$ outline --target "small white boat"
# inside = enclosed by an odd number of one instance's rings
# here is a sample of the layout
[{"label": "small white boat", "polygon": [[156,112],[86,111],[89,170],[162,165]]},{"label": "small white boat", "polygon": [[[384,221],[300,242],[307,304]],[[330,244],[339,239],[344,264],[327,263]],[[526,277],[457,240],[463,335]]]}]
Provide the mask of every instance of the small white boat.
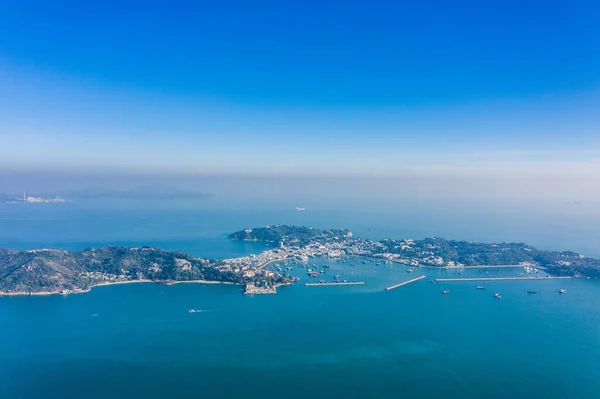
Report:
[{"label": "small white boat", "polygon": [[565,294],[568,292],[564,289],[560,289],[559,292],[561,294]]},{"label": "small white boat", "polygon": [[496,293],[494,294],[494,298],[499,299],[503,296],[500,295],[502,294]]}]

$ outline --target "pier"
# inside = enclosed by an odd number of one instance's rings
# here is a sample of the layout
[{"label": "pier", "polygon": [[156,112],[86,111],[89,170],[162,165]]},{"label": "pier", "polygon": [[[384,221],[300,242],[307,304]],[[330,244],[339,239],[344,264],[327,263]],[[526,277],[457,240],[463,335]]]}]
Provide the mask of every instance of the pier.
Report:
[{"label": "pier", "polygon": [[362,281],[358,281],[360,282],[333,282],[313,283],[305,283],[305,286],[335,286],[356,285],[362,285],[366,284]]},{"label": "pier", "polygon": [[537,281],[541,280],[562,279],[571,279],[573,276],[546,276],[542,277],[538,276],[536,277],[484,277],[462,278],[439,278],[435,279],[435,282],[446,282],[469,281],[501,281],[520,280]]},{"label": "pier", "polygon": [[518,268],[533,267],[537,267],[534,265],[478,265],[474,266],[462,266],[446,267],[446,269],[478,269],[497,268]]},{"label": "pier", "polygon": [[[473,269],[490,269],[499,268],[497,269],[504,268],[517,268],[534,267],[541,268],[540,266],[534,265],[475,265],[467,266],[463,265],[457,266],[438,266],[424,265],[420,264],[418,265],[412,265],[412,267],[443,270],[450,270]],[[400,263],[408,265],[408,264],[401,262],[396,263]]]},{"label": "pier", "polygon": [[391,291],[392,290],[411,283],[424,279],[427,276],[423,275],[422,276],[406,281],[400,283],[386,288],[385,290],[387,291]]}]

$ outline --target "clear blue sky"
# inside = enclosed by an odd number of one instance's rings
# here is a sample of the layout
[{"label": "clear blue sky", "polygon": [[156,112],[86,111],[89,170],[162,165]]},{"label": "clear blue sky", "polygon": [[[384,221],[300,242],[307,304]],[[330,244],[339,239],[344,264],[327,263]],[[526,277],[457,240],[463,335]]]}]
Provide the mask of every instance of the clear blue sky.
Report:
[{"label": "clear blue sky", "polygon": [[600,2],[596,1],[368,1],[323,1],[101,2],[20,0],[0,2],[0,168],[122,170],[220,171],[317,173],[321,171],[387,173],[408,168],[479,167],[501,165],[595,162],[600,156]]}]

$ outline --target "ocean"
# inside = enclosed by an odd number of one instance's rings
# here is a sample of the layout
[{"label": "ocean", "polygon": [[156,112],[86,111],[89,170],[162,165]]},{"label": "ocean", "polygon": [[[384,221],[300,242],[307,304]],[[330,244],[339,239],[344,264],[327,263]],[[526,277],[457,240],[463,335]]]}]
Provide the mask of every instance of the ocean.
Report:
[{"label": "ocean", "polygon": [[[189,284],[172,285],[133,284],[98,287],[83,295],[0,298],[0,398],[308,398],[582,398],[600,398],[600,281],[568,280],[488,282],[483,290],[476,290],[477,283],[430,283],[434,277],[452,277],[452,271],[418,270],[410,275],[405,267],[356,262],[356,266],[332,262],[328,274],[341,273],[349,280],[365,280],[364,286],[306,287],[302,284],[281,288],[276,296],[244,296],[236,286]],[[42,248],[80,249],[105,245],[151,245],[207,257],[225,258],[260,252],[266,248],[263,244],[231,242],[226,234],[247,227],[286,223],[319,227],[344,227],[369,238],[422,238],[428,236],[486,241],[522,241],[546,249],[570,249],[599,256],[597,220],[577,210],[533,212],[529,209],[452,203],[354,204],[210,199],[191,203],[125,202],[91,202],[67,204],[0,204],[0,246],[19,249]],[[389,292],[383,288],[422,274],[428,278]],[[468,271],[468,275],[518,275],[521,270]],[[296,212],[295,206],[306,206],[306,212]],[[494,292],[502,293],[502,299],[494,299]],[[452,294],[440,295],[445,288]]]}]

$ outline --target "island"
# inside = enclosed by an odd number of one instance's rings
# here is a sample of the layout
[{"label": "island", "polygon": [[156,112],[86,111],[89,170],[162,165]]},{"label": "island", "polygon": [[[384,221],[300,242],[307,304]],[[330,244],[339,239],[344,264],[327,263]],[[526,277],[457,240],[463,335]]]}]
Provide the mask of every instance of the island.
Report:
[{"label": "island", "polygon": [[344,262],[349,258],[405,264],[409,267],[444,268],[516,266],[531,269],[541,268],[549,275],[600,278],[600,261],[572,251],[543,251],[522,243],[478,243],[432,238],[419,240],[405,239],[385,239],[377,241],[357,237],[347,229],[322,229],[300,226],[275,225],[243,230],[230,234],[230,240],[259,241],[272,247],[258,254],[222,260],[194,257],[185,253],[151,247],[129,248],[114,246],[73,251],[50,249],[24,250],[0,249],[0,295],[42,295],[87,292],[94,286],[140,282],[152,282],[166,285],[187,282],[233,284],[245,287],[246,294],[273,294],[279,286],[294,284],[299,279],[290,275],[285,265],[306,263],[310,258],[326,257]]}]

